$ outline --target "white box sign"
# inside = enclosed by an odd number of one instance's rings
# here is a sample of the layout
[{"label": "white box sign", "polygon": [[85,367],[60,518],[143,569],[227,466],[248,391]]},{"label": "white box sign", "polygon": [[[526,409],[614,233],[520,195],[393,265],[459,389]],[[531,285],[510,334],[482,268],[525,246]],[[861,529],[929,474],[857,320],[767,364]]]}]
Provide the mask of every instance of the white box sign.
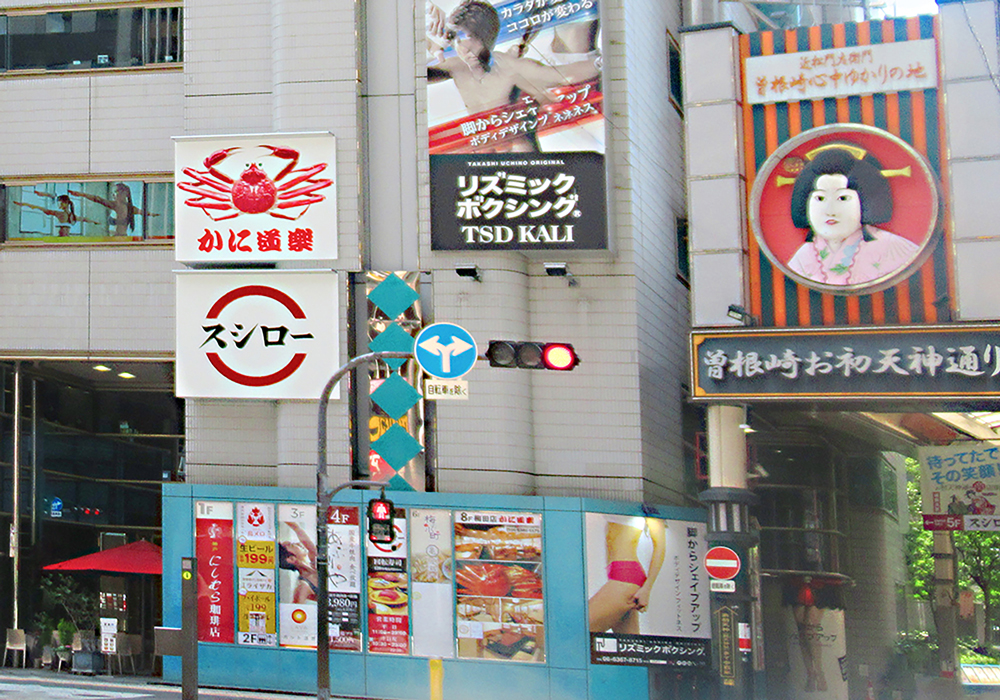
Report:
[{"label": "white box sign", "polygon": [[336,139],[329,133],[272,134],[175,138],[175,248],[177,261],[189,263],[264,262],[299,260],[332,260],[337,258]]},{"label": "white box sign", "polygon": [[339,318],[338,275],[329,271],[184,271],[177,273],[176,372],[176,393],[179,397],[196,398],[318,399],[326,383],[340,366],[338,322]]},{"label": "white box sign", "polygon": [[937,83],[936,45],[933,39],[920,40],[751,57],[746,59],[745,68],[746,99],[751,104],[762,104],[924,89],[935,87]]}]

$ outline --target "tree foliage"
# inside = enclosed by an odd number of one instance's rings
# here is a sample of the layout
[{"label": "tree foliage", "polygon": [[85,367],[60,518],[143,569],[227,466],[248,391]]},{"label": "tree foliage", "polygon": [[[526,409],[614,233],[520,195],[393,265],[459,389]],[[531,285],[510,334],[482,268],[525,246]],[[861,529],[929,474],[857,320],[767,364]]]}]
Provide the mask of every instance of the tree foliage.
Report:
[{"label": "tree foliage", "polygon": [[[959,555],[956,576],[956,590],[978,587],[978,596],[983,604],[986,623],[986,644],[992,643],[992,621],[1000,606],[1000,568],[996,565],[1000,560],[1000,533],[967,531],[956,531],[954,535],[954,543]],[[933,534],[923,529],[921,496],[920,491],[920,464],[915,460],[907,458],[907,494],[910,517],[910,527],[905,537],[907,565],[911,583],[911,594],[920,599],[933,601],[934,562],[933,555]]]},{"label": "tree foliage", "polygon": [[97,624],[98,610],[98,601],[96,593],[81,586],[74,579],[64,576],[58,576],[48,575],[42,578],[41,585],[43,595],[54,605],[62,608],[78,630],[94,630]]},{"label": "tree foliage", "polygon": [[906,562],[911,584],[911,594],[915,597],[929,602],[933,600],[934,563],[933,556],[933,534],[923,528],[922,509],[920,486],[920,465],[916,460],[908,458],[906,462],[907,474],[906,488],[909,514],[909,529],[905,535]]}]

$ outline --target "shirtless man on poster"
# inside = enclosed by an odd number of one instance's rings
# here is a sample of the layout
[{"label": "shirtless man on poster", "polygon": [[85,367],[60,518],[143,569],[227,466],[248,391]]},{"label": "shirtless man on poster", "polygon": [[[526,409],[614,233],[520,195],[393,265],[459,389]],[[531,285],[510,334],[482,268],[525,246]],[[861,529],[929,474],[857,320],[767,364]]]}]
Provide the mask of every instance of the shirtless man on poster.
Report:
[{"label": "shirtless man on poster", "polygon": [[[589,81],[599,75],[600,58],[582,60],[556,67],[493,49],[499,32],[499,16],[493,6],[480,0],[465,0],[447,17],[436,5],[428,4],[427,29],[429,51],[435,56],[437,62],[428,66],[428,81],[432,83],[452,79],[470,115],[514,103],[520,94],[528,95],[543,106],[554,101],[548,91],[552,87]],[[518,151],[538,151],[533,139],[519,139],[510,150]],[[444,53],[447,46],[454,47],[456,55],[445,57]]]}]

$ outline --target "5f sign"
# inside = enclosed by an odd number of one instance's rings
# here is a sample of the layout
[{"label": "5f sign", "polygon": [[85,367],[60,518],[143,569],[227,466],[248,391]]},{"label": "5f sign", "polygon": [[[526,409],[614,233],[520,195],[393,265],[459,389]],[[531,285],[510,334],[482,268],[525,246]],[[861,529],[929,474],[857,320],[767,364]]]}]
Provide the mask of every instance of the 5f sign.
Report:
[{"label": "5f sign", "polygon": [[315,399],[339,365],[337,322],[339,317],[337,275],[327,271],[199,272],[177,274],[176,392],[179,397],[286,399]]}]

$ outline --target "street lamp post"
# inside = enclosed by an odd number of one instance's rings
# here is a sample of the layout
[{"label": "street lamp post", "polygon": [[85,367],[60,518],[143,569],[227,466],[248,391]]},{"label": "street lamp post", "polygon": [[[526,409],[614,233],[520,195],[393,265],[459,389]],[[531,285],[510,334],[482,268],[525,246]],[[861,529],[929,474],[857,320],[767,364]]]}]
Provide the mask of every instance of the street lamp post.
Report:
[{"label": "street lamp post", "polygon": [[317,444],[316,496],[317,512],[317,573],[318,577],[317,606],[317,700],[330,700],[328,597],[329,593],[328,572],[327,513],[334,495],[343,489],[355,487],[362,488],[383,488],[385,483],[365,480],[347,481],[329,492],[327,474],[327,412],[330,396],[334,388],[345,375],[357,367],[379,359],[410,359],[414,353],[406,351],[382,351],[368,353],[351,359],[334,373],[322,391],[319,401]]}]

